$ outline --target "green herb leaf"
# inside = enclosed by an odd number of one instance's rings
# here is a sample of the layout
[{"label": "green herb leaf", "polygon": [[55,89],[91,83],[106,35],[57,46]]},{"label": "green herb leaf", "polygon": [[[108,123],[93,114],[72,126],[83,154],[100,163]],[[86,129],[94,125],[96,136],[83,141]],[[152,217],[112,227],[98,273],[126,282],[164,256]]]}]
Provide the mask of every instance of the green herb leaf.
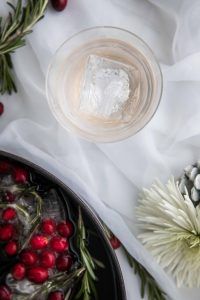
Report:
[{"label": "green herb leaf", "polygon": [[135,274],[138,274],[139,278],[140,276],[141,286],[141,296],[143,299],[145,295],[147,295],[147,299],[150,300],[166,300],[165,294],[160,288],[155,280],[147,270],[129,254],[125,248],[123,248],[126,254],[126,255],[131,267],[134,268]]},{"label": "green herb leaf", "polygon": [[[147,270],[136,260],[131,256],[125,248],[126,247],[122,246],[123,250],[124,250],[131,268],[135,269],[134,270],[134,273],[138,275],[140,278],[141,285],[140,286],[140,292],[142,299],[146,295],[148,300],[166,300],[165,294],[160,288],[155,280]],[[109,228],[102,222],[102,225],[104,229],[104,231],[109,241],[113,235]]]},{"label": "green herb leaf", "polygon": [[85,228],[81,211],[80,207],[79,210],[79,215],[77,227],[77,248],[78,248],[80,252],[81,262],[84,268],[85,268],[85,272],[83,276],[81,284],[80,289],[76,295],[75,299],[92,300],[97,299],[97,293],[95,283],[98,279],[96,276],[95,272],[97,267],[104,267],[104,266],[101,262],[96,259],[93,258],[90,253],[87,247],[87,236],[88,232]]},{"label": "green herb leaf", "polygon": [[2,94],[6,93],[11,94],[13,91],[17,93],[17,89],[14,80],[14,76],[12,70],[12,63],[10,54],[14,52],[17,49],[25,45],[25,36],[31,32],[33,27],[44,15],[45,10],[49,0],[27,0],[27,3],[25,7],[22,7],[22,0],[18,0],[16,7],[12,3],[8,3],[12,10],[5,21],[0,16],[0,93]]}]

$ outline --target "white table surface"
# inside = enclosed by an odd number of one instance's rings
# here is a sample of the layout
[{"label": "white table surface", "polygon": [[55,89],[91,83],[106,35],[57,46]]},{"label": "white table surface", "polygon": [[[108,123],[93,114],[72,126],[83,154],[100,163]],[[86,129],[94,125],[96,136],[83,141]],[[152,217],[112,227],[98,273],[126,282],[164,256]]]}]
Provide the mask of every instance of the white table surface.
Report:
[{"label": "white table surface", "polygon": [[[200,118],[200,28],[199,24],[200,8],[199,0],[85,0],[70,0],[67,9],[61,13],[57,13],[49,8],[44,19],[35,27],[34,31],[27,39],[27,46],[17,51],[13,57],[18,93],[11,96],[2,96],[0,100],[5,104],[5,113],[0,119],[0,148],[25,157],[37,163],[52,172],[82,195],[126,246],[129,250],[155,277],[172,299],[177,300],[199,299],[199,290],[182,288],[176,289],[174,282],[156,263],[136,238],[137,232],[135,222],[134,213],[138,192],[143,186],[148,186],[156,176],[165,182],[171,173],[176,175],[180,174],[184,166],[199,158],[200,134],[199,124]],[[120,27],[130,30],[145,40],[153,50],[161,65],[164,78],[164,88],[162,100],[158,110],[151,122],[139,133],[123,142],[111,144],[93,144],[79,139],[64,131],[55,120],[48,107],[45,94],[45,77],[48,65],[53,54],[57,48],[64,40],[82,29],[99,25],[108,25]],[[134,276],[122,253],[118,250],[118,255],[125,281],[128,300],[140,300],[138,278]],[[8,11],[5,1],[0,1],[0,15],[6,15]]]}]

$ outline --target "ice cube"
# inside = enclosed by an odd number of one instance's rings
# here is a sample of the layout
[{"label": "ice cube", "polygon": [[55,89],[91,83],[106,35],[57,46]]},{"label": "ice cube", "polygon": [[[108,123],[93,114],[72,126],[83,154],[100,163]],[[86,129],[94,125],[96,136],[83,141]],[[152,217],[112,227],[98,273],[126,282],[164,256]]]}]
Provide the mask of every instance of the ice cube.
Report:
[{"label": "ice cube", "polygon": [[85,113],[96,117],[109,119],[110,118],[119,118],[125,106],[129,99],[130,95],[130,78],[136,77],[137,70],[130,66],[117,61],[96,55],[90,55],[88,58],[85,69],[83,81],[81,90],[80,95],[80,105],[79,107],[80,111]]}]

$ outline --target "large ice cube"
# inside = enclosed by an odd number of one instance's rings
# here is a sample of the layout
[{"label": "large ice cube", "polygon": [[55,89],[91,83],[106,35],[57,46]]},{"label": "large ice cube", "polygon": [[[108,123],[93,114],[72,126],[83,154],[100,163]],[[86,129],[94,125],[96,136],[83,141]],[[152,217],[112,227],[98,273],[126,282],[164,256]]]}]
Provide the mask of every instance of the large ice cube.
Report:
[{"label": "large ice cube", "polygon": [[87,61],[81,90],[80,95],[80,105],[79,109],[83,112],[90,115],[102,118],[119,118],[126,104],[129,99],[130,93],[130,78],[134,77],[138,71],[132,67],[123,63],[103,57],[96,55],[90,55]]}]

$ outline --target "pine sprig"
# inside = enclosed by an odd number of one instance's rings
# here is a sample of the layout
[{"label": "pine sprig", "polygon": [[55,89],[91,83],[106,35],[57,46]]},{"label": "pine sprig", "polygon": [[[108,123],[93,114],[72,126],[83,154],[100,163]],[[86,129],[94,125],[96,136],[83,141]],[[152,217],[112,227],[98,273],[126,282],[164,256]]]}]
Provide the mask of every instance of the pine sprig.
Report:
[{"label": "pine sprig", "polygon": [[89,300],[93,300],[98,298],[96,289],[95,285],[95,281],[99,280],[98,279],[95,273],[97,266],[100,267],[104,267],[102,263],[92,257],[88,250],[87,245],[87,233],[84,224],[82,216],[81,210],[79,207],[79,213],[77,233],[77,248],[78,248],[80,252],[81,262],[83,266],[85,269],[85,271],[83,275],[80,289],[78,293],[77,294],[75,299]]},{"label": "pine sprig", "polygon": [[17,6],[14,6],[10,3],[8,3],[12,10],[5,21],[3,21],[3,18],[0,18],[0,93],[2,94],[6,93],[6,92],[10,94],[17,91],[12,72],[13,67],[11,58],[11,54],[17,49],[25,45],[25,36],[31,32],[34,25],[44,16],[44,12],[48,3],[48,0],[27,0],[27,3],[25,7],[22,6],[22,0],[18,0]]}]

